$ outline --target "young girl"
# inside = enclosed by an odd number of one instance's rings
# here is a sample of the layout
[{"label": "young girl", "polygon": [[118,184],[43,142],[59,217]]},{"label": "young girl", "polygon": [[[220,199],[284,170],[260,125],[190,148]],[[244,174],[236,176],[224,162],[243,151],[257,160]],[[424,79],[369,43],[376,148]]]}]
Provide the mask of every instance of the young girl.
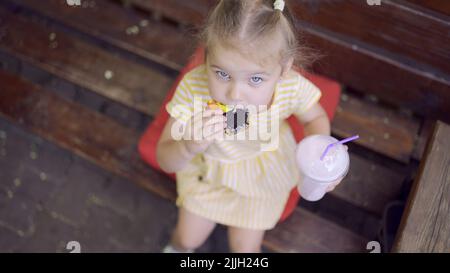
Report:
[{"label": "young girl", "polygon": [[[205,242],[217,223],[228,226],[229,247],[232,252],[260,252],[265,231],[273,228],[279,220],[292,189],[298,184],[300,177],[294,154],[297,143],[285,119],[293,114],[303,123],[305,136],[316,134],[330,135],[330,124],[326,114],[318,102],[321,95],[320,90],[305,78],[291,68],[296,60],[301,65],[305,58],[297,40],[292,21],[283,1],[261,0],[221,0],[209,16],[202,37],[202,42],[205,46],[205,62],[185,75],[166,108],[171,117],[163,132],[157,148],[158,162],[163,170],[176,173],[178,197],[175,204],[179,207],[178,221],[169,244],[164,248],[164,252],[192,252]],[[227,123],[222,111],[207,109],[207,103],[210,99],[231,107],[238,105],[249,106],[265,106],[270,109],[277,105],[279,112],[279,143],[275,150],[263,151],[257,140],[225,140],[218,137],[222,135]],[[185,130],[183,139],[175,139],[173,127],[178,124],[195,129]],[[201,98],[206,111],[194,112],[194,98]],[[194,139],[194,133],[199,133],[201,138]]]}]

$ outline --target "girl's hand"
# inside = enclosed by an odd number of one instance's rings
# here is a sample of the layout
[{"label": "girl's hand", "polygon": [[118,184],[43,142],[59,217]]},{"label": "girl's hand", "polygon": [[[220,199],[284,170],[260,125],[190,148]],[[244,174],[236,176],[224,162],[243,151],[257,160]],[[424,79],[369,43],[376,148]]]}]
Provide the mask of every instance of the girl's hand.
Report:
[{"label": "girl's hand", "polygon": [[[328,187],[326,191],[329,192],[334,190],[336,186],[338,186],[342,181],[345,177],[345,176],[341,178],[334,182],[329,186]],[[348,146],[346,145],[344,145],[345,148],[348,152]]]},{"label": "girl's hand", "polygon": [[[222,138],[224,133],[224,129],[226,126],[226,118],[223,114],[222,110],[218,109],[215,110],[207,109],[203,111],[196,113],[191,119],[185,133],[186,139],[190,139],[185,141],[186,149],[193,154],[197,154],[205,151],[214,140]],[[197,137],[198,139],[193,138]]]},{"label": "girl's hand", "polygon": [[343,179],[342,177],[341,179],[340,179],[336,181],[332,184],[329,186],[328,187],[326,191],[327,192],[333,191],[337,185],[339,185]]}]

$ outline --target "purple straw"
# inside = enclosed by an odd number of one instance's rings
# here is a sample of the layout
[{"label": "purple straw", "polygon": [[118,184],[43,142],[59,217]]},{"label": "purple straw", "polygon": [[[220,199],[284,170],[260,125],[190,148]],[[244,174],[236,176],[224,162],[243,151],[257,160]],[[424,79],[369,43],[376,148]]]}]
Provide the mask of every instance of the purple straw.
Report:
[{"label": "purple straw", "polygon": [[321,162],[325,156],[328,152],[330,148],[337,144],[343,144],[345,143],[359,138],[359,135],[354,135],[356,136],[349,137],[344,139],[328,145],[320,158]]}]

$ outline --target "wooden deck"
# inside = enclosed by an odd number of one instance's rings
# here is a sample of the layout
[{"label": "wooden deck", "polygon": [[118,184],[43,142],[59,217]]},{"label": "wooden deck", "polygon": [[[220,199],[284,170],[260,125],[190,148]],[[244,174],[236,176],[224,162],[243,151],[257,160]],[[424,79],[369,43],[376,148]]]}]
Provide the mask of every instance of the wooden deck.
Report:
[{"label": "wooden deck", "polygon": [[[88,161],[113,175],[135,183],[152,193],[172,201],[175,197],[175,185],[166,176],[151,169],[140,160],[136,147],[139,136],[157,112],[169,88],[195,48],[193,35],[214,2],[205,0],[183,1],[178,0],[152,1],[129,0],[124,2],[103,0],[87,1],[80,7],[69,7],[63,0],[2,0],[0,4],[0,60],[3,64],[0,76],[1,84],[0,117]],[[449,15],[413,1],[396,3],[385,1],[380,9],[370,10],[366,6],[349,1],[344,4],[302,4],[296,1],[292,8],[309,42],[327,54],[313,69],[344,84],[344,91],[332,125],[332,133],[337,137],[346,137],[358,132],[361,138],[350,146],[352,167],[344,183],[319,203],[313,204],[302,201],[290,219],[267,234],[264,245],[268,251],[287,252],[365,252],[366,243],[377,239],[385,207],[391,202],[402,198],[409,190],[418,170],[418,166],[434,156],[422,157],[436,118],[450,122],[449,49],[442,33],[450,29]],[[417,227],[416,215],[414,201],[409,201],[410,217],[404,216],[401,234],[411,234],[410,230]],[[387,14],[396,18],[395,24],[409,30],[405,34],[397,28],[388,28],[390,22],[372,25]],[[447,251],[448,245],[433,248],[409,247],[409,251]],[[405,245],[404,241],[411,241],[411,235],[401,235],[398,245]],[[66,93],[57,84],[69,85],[75,91]],[[362,30],[366,24],[373,26],[373,36]],[[124,119],[117,112],[128,113]],[[401,251],[408,249],[397,246],[396,250]],[[363,24],[356,27],[354,21]],[[334,13],[337,8],[343,12]],[[348,16],[349,12],[358,16]]]}]

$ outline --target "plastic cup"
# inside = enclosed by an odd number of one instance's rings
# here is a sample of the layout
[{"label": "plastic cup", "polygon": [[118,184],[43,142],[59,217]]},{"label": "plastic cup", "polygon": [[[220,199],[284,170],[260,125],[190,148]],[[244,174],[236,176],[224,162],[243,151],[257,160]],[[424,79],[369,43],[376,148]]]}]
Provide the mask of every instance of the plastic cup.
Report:
[{"label": "plastic cup", "polygon": [[297,145],[296,154],[297,163],[299,167],[301,179],[297,188],[302,198],[309,201],[318,201],[325,195],[327,188],[338,180],[343,178],[347,174],[349,167],[349,155],[343,144],[337,144],[331,148],[322,160],[320,158],[328,145],[336,142],[339,140],[327,135],[313,135],[305,138]]}]

